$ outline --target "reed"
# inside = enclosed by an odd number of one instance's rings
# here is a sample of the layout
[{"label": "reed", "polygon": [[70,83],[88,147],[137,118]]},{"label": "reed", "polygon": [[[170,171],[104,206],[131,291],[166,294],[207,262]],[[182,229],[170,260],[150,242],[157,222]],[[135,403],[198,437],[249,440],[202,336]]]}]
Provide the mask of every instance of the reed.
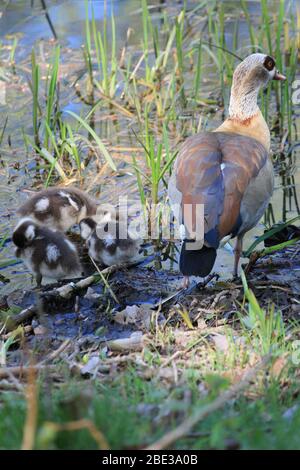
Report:
[{"label": "reed", "polygon": [[144,53],[145,71],[145,75],[146,81],[148,81],[150,77],[149,55],[149,25],[150,19],[148,9],[147,0],[141,0],[142,9],[142,13],[143,35],[143,49]]},{"label": "reed", "polygon": [[44,147],[48,148],[49,139],[51,135],[49,130],[54,131],[59,114],[58,78],[58,74],[60,55],[60,48],[61,47],[57,46],[54,51],[52,62],[49,73],[50,80],[47,88],[46,89],[46,103],[45,124],[45,128]]},{"label": "reed", "polygon": [[177,76],[178,84],[180,88],[180,93],[181,103],[184,108],[186,105],[186,99],[184,85],[184,57],[183,46],[184,24],[185,12],[183,9],[175,20],[176,32],[176,49],[177,71]]},{"label": "reed", "polygon": [[257,49],[257,39],[255,29],[252,23],[252,21],[251,17],[249,13],[247,4],[245,0],[241,0],[241,6],[247,23],[251,45],[252,52],[255,52]]},{"label": "reed", "polygon": [[148,115],[148,110],[146,106],[144,120],[144,126],[141,133],[142,139],[136,133],[135,136],[142,147],[144,154],[144,159],[138,159],[133,154],[132,163],[136,175],[137,185],[141,203],[144,209],[144,215],[150,218],[151,222],[151,226],[159,221],[160,217],[160,210],[159,203],[164,197],[160,187],[167,187],[166,177],[171,168],[177,154],[177,150],[173,151],[171,150],[166,126],[163,123],[161,141],[157,143],[157,136],[150,130]]},{"label": "reed", "polygon": [[33,97],[32,111],[33,127],[35,145],[39,147],[40,143],[39,136],[39,117],[41,114],[41,110],[39,104],[39,97],[40,75],[40,70],[39,66],[36,61],[35,52],[33,48],[31,58],[32,75],[31,82],[31,89]]},{"label": "reed", "polygon": [[[122,151],[131,156],[133,172],[127,171],[136,178],[136,187],[147,219],[156,224],[161,220],[162,213],[152,211],[153,204],[165,202],[167,180],[181,142],[185,137],[215,124],[224,111],[236,60],[252,51],[263,51],[274,55],[277,65],[289,77],[285,85],[273,83],[261,96],[261,107],[272,131],[272,146],[277,158],[275,167],[282,177],[284,219],[292,209],[299,212],[293,169],[296,163],[297,139],[295,110],[291,100],[291,84],[296,77],[300,40],[300,14],[291,15],[288,2],[279,1],[277,11],[269,8],[271,1],[261,0],[261,17],[253,17],[245,0],[238,3],[237,13],[228,12],[228,3],[209,0],[184,5],[173,2],[161,4],[141,0],[140,19],[142,37],[138,45],[129,41],[130,35],[117,41],[118,23],[110,4],[105,2],[103,22],[96,20],[96,6],[86,0],[85,8],[84,69],[76,80],[78,88],[73,90],[83,103],[82,111],[62,113],[67,89],[59,77],[59,62],[65,65],[64,50],[54,46],[46,81],[43,81],[44,67],[36,49],[31,55],[32,127],[24,137],[26,158],[33,149],[37,164],[37,173],[46,186],[57,183],[83,180],[94,189],[102,169],[90,178],[95,171],[95,156],[100,157],[109,176],[103,183],[109,185],[119,167],[112,152],[116,150],[122,163]],[[224,317],[216,302],[209,302],[210,308],[190,307],[182,296],[180,308],[170,309],[165,322],[158,321],[159,310],[153,314],[154,319],[147,333],[138,370],[132,366],[140,359],[138,350],[126,357],[108,357],[104,349],[94,377],[95,389],[89,390],[86,412],[94,421],[89,428],[86,420],[77,421],[77,409],[72,403],[87,403],[86,396],[74,389],[56,354],[53,368],[63,381],[63,388],[52,395],[40,394],[36,448],[95,448],[93,437],[98,429],[105,429],[105,437],[112,448],[142,447],[154,443],[152,413],[140,413],[140,402],[157,403],[157,395],[167,404],[169,415],[177,427],[182,413],[190,416],[202,406],[207,406],[229,384],[225,377],[233,382],[264,354],[277,358],[285,365],[283,379],[273,376],[273,366],[261,370],[244,397],[235,398],[233,407],[226,400],[224,408],[196,425],[191,440],[192,448],[227,448],[233,444],[242,448],[289,447],[298,445],[299,413],[288,419],[283,415],[294,405],[298,390],[296,366],[291,361],[292,342],[300,336],[291,329],[292,311],[280,311],[263,301],[262,284],[251,289],[242,273],[244,299],[239,309],[234,309],[236,298]],[[5,447],[20,448],[20,435],[7,432],[7,427],[17,430],[21,420],[25,420],[26,403],[19,392],[20,382],[11,380],[4,369],[4,385],[18,388],[8,401],[8,390],[3,394],[0,425]],[[27,73],[28,62],[22,70],[16,62],[17,41],[13,40],[10,47],[1,47],[1,79],[18,81],[15,72]],[[190,338],[187,329],[196,329],[198,318],[204,325],[196,339],[182,354],[174,338],[174,325]],[[154,241],[154,251],[162,260],[173,257],[177,246],[171,242],[162,249]],[[244,254],[250,256],[267,237],[299,218],[294,218],[281,227],[273,228],[256,240]],[[12,341],[1,335],[0,362],[9,362]],[[79,368],[90,358],[85,351],[73,351],[69,341],[67,357],[75,357]],[[5,118],[0,131],[0,146],[6,140],[12,145]],[[294,240],[262,250],[262,254],[273,252],[293,244]],[[161,435],[167,433],[170,421],[158,418]],[[275,213],[269,205],[265,220],[269,225],[275,221]],[[8,258],[0,263],[0,268],[7,268],[21,261]],[[276,297],[289,291],[276,283]],[[102,372],[108,376],[113,387],[103,385]],[[199,399],[199,383],[205,385],[206,395]],[[164,380],[157,380],[165,370],[169,387],[164,388]],[[189,404],[183,404],[182,395],[189,388]],[[0,242],[0,250],[6,250],[6,231]],[[61,399],[67,388],[70,407]],[[111,315],[112,303],[108,301],[104,314]],[[118,301],[106,280],[102,278],[107,290]],[[18,341],[24,335],[15,331],[11,337]],[[185,439],[173,443],[176,448],[187,444]],[[244,22],[248,36],[238,34]],[[170,357],[174,363],[174,374],[169,374]],[[49,389],[49,384],[41,379],[40,386]],[[17,379],[26,373],[26,363]],[[223,348],[213,341],[217,335]],[[106,335],[102,326],[98,336]],[[272,417],[265,426],[265,416]],[[154,373],[149,379],[149,366]],[[122,375],[112,373],[117,368]]]},{"label": "reed", "polygon": [[0,149],[4,138],[4,136],[6,129],[8,121],[8,116],[5,117],[7,118],[5,118],[3,126],[0,133]]},{"label": "reed", "polygon": [[94,16],[92,18],[94,41],[96,49],[96,54],[99,72],[100,80],[95,80],[96,85],[102,93],[108,97],[113,98],[115,94],[116,90],[117,59],[116,54],[116,34],[114,16],[112,12],[111,19],[111,53],[109,53],[107,36],[108,32],[107,23],[107,18],[105,13],[103,29],[102,35],[96,28],[96,24]]},{"label": "reed", "polygon": [[284,346],[286,333],[285,332],[285,326],[283,321],[281,312],[275,309],[275,305],[270,305],[267,311],[261,308],[253,292],[249,287],[244,273],[242,271],[241,275],[245,297],[248,302],[247,315],[245,316],[241,314],[240,317],[242,325],[247,329],[252,331],[251,343],[255,348],[255,350],[261,352],[259,353],[267,354],[271,352],[279,354]]},{"label": "reed", "polygon": [[291,219],[284,223],[280,224],[279,224],[275,227],[271,228],[268,230],[262,235],[258,237],[257,238],[250,246],[245,252],[244,255],[245,257],[249,257],[254,251],[257,246],[265,240],[275,234],[279,232],[289,225],[293,224],[294,223],[300,219],[300,216],[297,216],[292,219]]},{"label": "reed", "polygon": [[105,160],[110,166],[113,171],[117,171],[117,169],[113,160],[105,145],[104,145],[102,141],[93,129],[89,126],[88,122],[73,112],[71,111],[67,111],[67,113],[73,117],[73,118],[79,122],[80,126],[84,128],[92,137],[95,141],[99,149]]},{"label": "reed", "polygon": [[87,72],[88,79],[87,80],[87,100],[92,106],[94,103],[94,78],[93,74],[92,55],[92,46],[90,26],[89,15],[88,4],[88,0],[85,0],[85,40],[86,38],[84,49],[84,56]]}]

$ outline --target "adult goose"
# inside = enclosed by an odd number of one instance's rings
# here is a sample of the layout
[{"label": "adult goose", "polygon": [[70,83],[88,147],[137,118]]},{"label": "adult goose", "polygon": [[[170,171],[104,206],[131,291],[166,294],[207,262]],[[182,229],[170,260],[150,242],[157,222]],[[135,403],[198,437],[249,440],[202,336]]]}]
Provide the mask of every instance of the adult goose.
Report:
[{"label": "adult goose", "polygon": [[[260,89],[266,86],[270,80],[285,80],[284,76],[277,71],[274,59],[266,54],[256,53],[245,58],[234,71],[229,108],[229,115],[222,125],[212,132],[203,132],[188,138],[183,144],[176,160],[168,189],[169,197],[174,214],[180,224],[184,225],[184,233],[179,263],[181,271],[185,277],[184,285],[188,286],[188,276],[193,275],[205,277],[212,270],[216,257],[216,251],[223,237],[237,237],[235,249],[234,275],[237,275],[244,234],[256,225],[265,211],[273,191],[273,166],[269,155],[270,145],[270,134],[269,129],[257,104],[257,99]],[[203,229],[197,223],[202,215]]]}]

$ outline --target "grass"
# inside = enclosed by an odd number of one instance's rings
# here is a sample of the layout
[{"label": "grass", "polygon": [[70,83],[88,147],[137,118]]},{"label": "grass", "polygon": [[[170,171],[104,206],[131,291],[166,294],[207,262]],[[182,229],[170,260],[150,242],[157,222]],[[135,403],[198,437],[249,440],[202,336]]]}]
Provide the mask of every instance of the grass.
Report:
[{"label": "grass", "polygon": [[248,310],[247,315],[240,318],[243,325],[253,331],[253,335],[257,337],[257,341],[252,341],[252,343],[256,343],[255,348],[258,351],[262,352],[263,354],[267,354],[274,350],[277,352],[281,352],[284,347],[285,335],[285,328],[282,316],[280,311],[275,311],[274,305],[270,305],[267,311],[263,310],[260,306],[253,292],[249,287],[244,273],[242,271],[242,279],[245,295],[248,302]]},{"label": "grass", "polygon": [[35,50],[32,50],[32,58],[31,62],[32,68],[32,74],[31,89],[33,98],[32,109],[33,128],[35,145],[39,146],[40,142],[39,141],[39,121],[38,116],[41,112],[39,105],[39,94],[40,74],[40,70],[39,66],[36,62]]},{"label": "grass", "polygon": [[[39,100],[40,78],[40,69],[36,62],[36,58],[34,50],[32,52],[32,80],[30,85],[33,97],[33,120],[34,142],[27,134],[25,137],[25,144],[27,148],[30,146],[49,164],[45,186],[49,186],[54,170],[58,175],[65,183],[69,177],[64,168],[68,161],[71,172],[73,169],[73,161],[79,175],[84,168],[84,164],[81,158],[79,146],[79,142],[86,139],[78,133],[78,128],[63,120],[59,108],[58,87],[58,74],[59,66],[60,48],[56,47],[53,59],[46,82],[46,99],[44,113],[42,110]],[[101,140],[90,126],[88,122],[69,110],[68,113],[87,131],[90,138],[94,140],[105,160],[115,172],[116,170],[115,165],[109,153]]]},{"label": "grass", "polygon": [[88,123],[79,116],[74,113],[70,111],[67,112],[80,123],[80,125],[84,127],[94,139],[99,149],[103,155],[106,161],[114,171],[116,171],[116,167],[110,155],[105,146],[95,132],[88,124]]},{"label": "grass", "polygon": [[[148,340],[141,352],[132,353],[126,352],[107,355],[105,349],[96,349],[77,348],[75,357],[72,342],[63,359],[57,358],[42,372],[37,380],[30,373],[27,385],[17,376],[11,387],[18,386],[18,393],[8,389],[1,394],[0,409],[0,448],[17,449],[26,441],[25,423],[29,416],[33,417],[33,410],[37,409],[32,446],[36,449],[95,449],[99,448],[122,449],[143,448],[162,438],[167,432],[197,413],[207,409],[233,385],[241,381],[241,376],[263,357],[271,353],[273,358],[246,388],[244,392],[233,399],[223,401],[215,410],[196,422],[191,429],[170,446],[176,449],[300,449],[300,442],[297,430],[300,423],[300,413],[297,397],[299,390],[299,326],[283,323],[282,313],[269,306],[267,312],[262,308],[243,275],[244,299],[240,309],[236,310],[234,323],[224,322],[216,310],[214,317],[219,327],[208,326],[211,316],[203,314],[201,320],[207,322],[206,328],[195,329],[195,313],[187,311],[186,304],[175,318],[173,313],[169,310],[170,320],[163,325],[153,323],[147,335]],[[80,377],[74,368],[74,356],[78,369],[89,362],[90,356],[99,357],[101,370]],[[6,362],[9,349],[18,336],[24,340],[23,328],[18,327],[2,345],[2,357]],[[181,346],[177,343],[179,334],[185,339]],[[68,356],[72,357],[73,368],[69,367]],[[28,387],[33,391],[29,400]],[[215,342],[216,336],[223,341]]]},{"label": "grass", "polygon": [[[148,114],[148,110],[146,107],[145,114],[145,125],[144,129],[145,133],[142,140],[135,134],[144,151],[144,156],[148,173],[144,175],[142,168],[138,166],[137,158],[133,158],[134,168],[137,174],[137,181],[141,199],[142,201],[146,201],[145,184],[150,183],[151,187],[150,199],[149,204],[158,204],[160,199],[159,192],[160,183],[163,182],[166,187],[165,176],[171,168],[173,162],[177,154],[176,150],[173,154],[170,150],[170,145],[168,139],[167,129],[163,125],[162,136],[162,142],[156,144],[155,140],[157,136],[154,135],[149,126]],[[140,176],[144,176],[143,181],[141,180]]]},{"label": "grass", "polygon": [[[98,28],[95,16],[94,8],[91,5],[91,20],[88,2],[89,1],[85,0],[85,11],[86,17],[85,21],[86,41],[84,52],[88,73],[89,80],[88,85],[88,95],[90,100],[90,104],[94,104],[94,87],[98,88],[100,92],[109,98],[113,98],[116,92],[117,57],[116,52],[116,28],[113,11],[110,16],[110,24],[111,42],[109,48],[108,33],[107,1],[104,2],[104,9],[103,28]],[[99,77],[95,78],[93,70],[93,57],[96,56]]]},{"label": "grass", "polygon": [[[204,405],[218,392],[218,386],[208,379],[211,389],[206,399],[199,400],[196,393],[197,379],[191,375],[184,388],[179,386],[170,399],[165,388],[160,385],[157,380],[141,381],[133,373],[128,373],[122,377],[119,385],[109,389],[99,390],[96,384],[90,384],[86,393],[86,383],[71,383],[60,390],[54,391],[49,401],[46,396],[44,383],[39,386],[42,397],[39,403],[38,430],[34,448],[49,449],[97,449],[98,445],[87,430],[65,431],[53,431],[49,423],[66,423],[87,416],[104,434],[111,449],[124,449],[151,444],[151,439],[160,437],[164,429],[162,414],[166,416],[165,421],[174,422],[171,416],[183,415]],[[234,403],[229,404],[226,409],[214,414],[195,428],[190,437],[177,443],[175,448],[184,449],[226,449],[230,448],[249,449],[299,449],[298,429],[300,424],[300,413],[298,408],[290,418],[284,418],[284,413],[294,405],[293,394],[297,389],[292,387],[280,398],[280,389],[275,380],[255,402],[251,402],[246,398],[241,398]],[[2,449],[19,449],[22,441],[22,433],[27,403],[17,394],[6,392],[2,399],[0,429]],[[153,417],[137,411],[142,408],[142,403],[147,410],[158,409],[158,415],[153,423]],[[184,392],[191,394],[191,402],[189,408],[182,400]],[[187,369],[187,375],[193,372]],[[120,393],[124,398],[120,402]]]},{"label": "grass", "polygon": [[[64,384],[58,387],[47,379],[39,381],[37,430],[34,442],[34,449],[97,449],[99,444],[87,429],[80,429],[80,420],[89,420],[104,436],[109,448],[116,449],[127,449],[147,446],[173,428],[186,417],[212,402],[222,391],[227,389],[229,380],[220,374],[220,369],[203,375],[200,369],[186,366],[179,384],[157,378],[142,378],[135,368],[124,370],[112,384],[102,380],[90,381],[64,376]],[[196,425],[188,436],[176,442],[174,447],[180,449],[300,449],[300,443],[297,431],[300,423],[299,409],[295,408],[295,396],[298,392],[298,384],[292,380],[293,372],[292,368],[288,379],[289,387],[281,388],[286,377],[285,373],[281,378],[264,375],[263,382],[252,386],[252,392],[231,402]],[[21,447],[27,405],[25,397],[20,393],[6,392],[2,393],[0,412],[0,449],[17,449]],[[79,429],[66,430],[68,422],[70,429],[73,422],[78,422]],[[198,391],[206,389],[205,394]]]},{"label": "grass", "polygon": [[166,127],[164,124],[162,131],[161,142],[157,143],[157,138],[150,129],[148,118],[148,111],[146,107],[145,114],[145,124],[143,140],[135,133],[135,137],[142,147],[144,152],[144,160],[137,159],[133,153],[132,158],[132,165],[135,172],[138,191],[144,212],[145,224],[150,230],[153,239],[161,240],[163,236],[163,219],[166,214],[166,206],[160,204],[162,200],[161,194],[164,194],[167,187],[166,178],[170,172],[173,163],[177,155],[177,151],[171,151]]},{"label": "grass", "polygon": [[7,353],[10,347],[11,346],[16,342],[16,338],[19,336],[23,337],[24,334],[22,325],[18,327],[18,328],[14,330],[12,335],[7,339],[3,341],[0,342],[0,366],[2,367],[6,367],[7,363]]}]

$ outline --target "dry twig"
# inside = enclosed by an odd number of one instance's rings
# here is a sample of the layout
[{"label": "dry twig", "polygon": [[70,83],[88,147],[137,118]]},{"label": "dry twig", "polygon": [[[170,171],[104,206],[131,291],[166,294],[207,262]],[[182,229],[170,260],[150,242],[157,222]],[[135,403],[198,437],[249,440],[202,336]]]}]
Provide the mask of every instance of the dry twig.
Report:
[{"label": "dry twig", "polygon": [[53,370],[57,371],[57,366],[55,365],[36,365],[34,366],[20,366],[8,367],[0,368],[0,379],[7,378],[11,377],[11,374],[15,376],[27,376],[32,371],[36,372],[40,372],[45,370],[49,371]]}]

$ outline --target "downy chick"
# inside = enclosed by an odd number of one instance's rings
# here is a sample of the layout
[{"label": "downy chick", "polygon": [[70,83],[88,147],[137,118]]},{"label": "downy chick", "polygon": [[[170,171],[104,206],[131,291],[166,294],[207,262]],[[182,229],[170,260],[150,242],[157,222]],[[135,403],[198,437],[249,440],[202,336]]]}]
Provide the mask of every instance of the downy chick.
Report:
[{"label": "downy chick", "polygon": [[98,222],[95,219],[90,217],[81,220],[80,227],[81,236],[86,242],[89,254],[93,259],[107,266],[117,265],[131,261],[138,255],[141,243],[141,240],[131,236],[127,226],[122,225],[122,220],[114,219],[107,220],[107,216]]},{"label": "downy chick", "polygon": [[54,279],[81,277],[82,270],[77,252],[75,247],[62,232],[52,230],[46,227],[39,226],[36,222],[29,218],[22,218],[14,230],[12,239],[16,247],[16,256],[22,259],[28,268],[36,278],[38,287],[40,288],[43,276]]},{"label": "downy chick", "polygon": [[96,202],[86,193],[76,188],[66,188],[54,187],[40,191],[27,200],[17,212],[23,217],[29,217],[38,223],[53,229],[57,229],[66,232],[72,225],[79,223],[81,219],[96,214]]}]

